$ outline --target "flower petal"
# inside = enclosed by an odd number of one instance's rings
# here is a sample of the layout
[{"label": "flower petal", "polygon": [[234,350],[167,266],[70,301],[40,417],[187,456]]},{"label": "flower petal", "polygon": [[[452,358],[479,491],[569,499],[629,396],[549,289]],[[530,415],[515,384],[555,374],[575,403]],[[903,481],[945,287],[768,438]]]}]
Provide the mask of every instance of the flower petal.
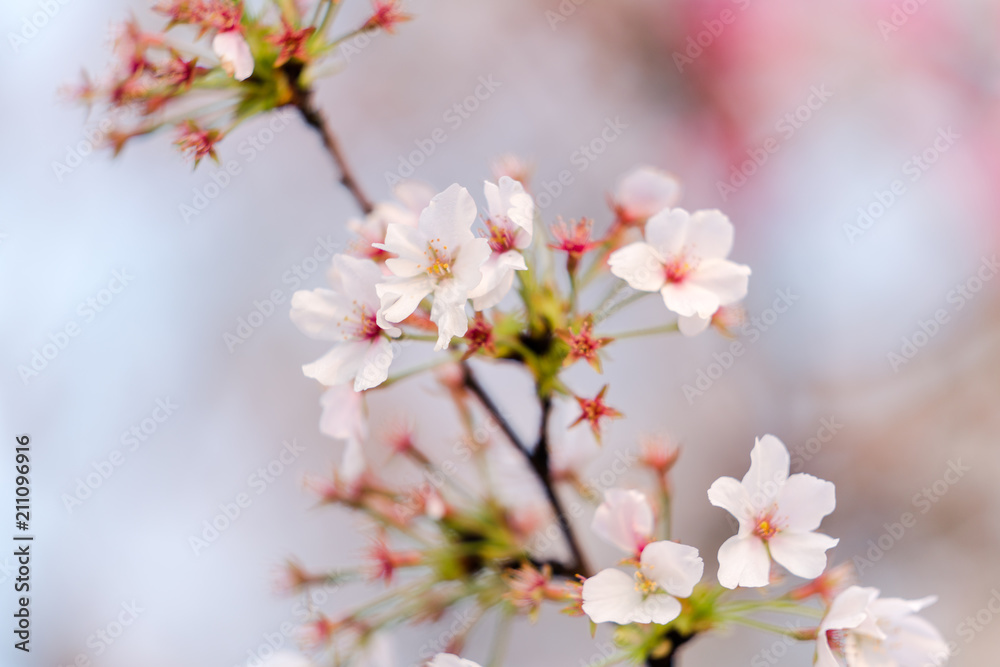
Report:
[{"label": "flower petal", "polygon": [[780,512],[782,527],[797,532],[808,532],[816,530],[824,517],[832,513],[836,505],[834,484],[804,473],[797,473],[789,477],[778,494],[776,499]]},{"label": "flower petal", "polygon": [[690,596],[695,585],[702,579],[704,564],[697,549],[693,547],[668,541],[659,541],[648,544],[643,550],[641,556],[641,569],[648,578],[654,581],[670,595],[685,598]]},{"label": "flower petal", "polygon": [[378,313],[378,325],[384,328],[390,328],[389,322],[396,323],[403,320],[414,312],[424,298],[432,292],[434,285],[430,278],[424,274],[410,278],[393,280],[378,284],[376,288],[377,293],[381,300],[381,308]]},{"label": "flower petal", "polygon": [[689,280],[678,283],[666,283],[659,290],[667,308],[681,316],[697,316],[701,318],[710,318],[718,309],[721,304],[718,295],[714,292]]},{"label": "flower petal", "polygon": [[741,531],[745,525],[749,528],[754,519],[755,508],[752,504],[744,486],[737,480],[731,477],[719,477],[711,486],[708,491],[708,497],[712,505],[726,510],[740,522]]},{"label": "flower petal", "polygon": [[748,290],[748,281],[751,271],[749,267],[722,259],[711,259],[700,262],[685,280],[685,284],[695,285],[712,293],[716,296],[720,305],[730,305],[744,298]]},{"label": "flower petal", "polygon": [[609,543],[618,547],[626,553],[637,554],[648,544],[654,528],[654,516],[648,500],[644,494],[637,490],[610,489],[604,493],[604,500],[596,510],[592,523],[594,533]]},{"label": "flower petal", "polygon": [[612,274],[625,281],[634,289],[650,292],[657,291],[664,285],[665,279],[663,263],[661,257],[649,243],[637,242],[623,247],[613,252],[607,260]]},{"label": "flower petal", "polygon": [[302,367],[304,375],[317,380],[325,385],[330,386],[353,382],[363,362],[363,356],[370,344],[365,341],[338,343],[328,352],[317,360]]},{"label": "flower petal", "polygon": [[682,609],[680,602],[672,596],[664,594],[651,594],[643,600],[633,614],[632,623],[653,623],[665,625],[679,616]]},{"label": "flower petal", "polygon": [[420,213],[419,227],[426,237],[441,244],[456,249],[463,244],[474,239],[471,229],[478,212],[475,202],[467,189],[457,184],[453,184],[433,198],[425,209]]},{"label": "flower petal", "polygon": [[398,256],[386,260],[386,266],[394,275],[404,278],[409,278],[417,276],[425,272],[433,262],[428,252],[429,242],[427,234],[421,229],[398,223],[390,223],[387,228],[384,243],[374,243],[373,246]]},{"label": "flower petal", "polygon": [[477,238],[464,243],[454,257],[454,261],[451,269],[453,278],[456,284],[466,291],[472,290],[482,281],[482,267],[490,257],[491,251],[488,240],[481,238]]},{"label": "flower petal", "polygon": [[761,587],[769,585],[770,561],[765,544],[758,538],[752,535],[742,537],[737,535],[730,538],[721,546],[718,554],[719,566],[718,581],[727,588],[733,589],[738,586],[747,587]]},{"label": "flower petal", "polygon": [[691,214],[685,246],[685,252],[689,252],[693,256],[704,260],[711,259],[723,259],[728,256],[732,249],[734,237],[734,228],[728,217],[719,210],[699,210]]},{"label": "flower petal", "polygon": [[480,665],[470,660],[464,659],[452,654],[438,653],[426,667],[480,667]]},{"label": "flower petal", "polygon": [[751,465],[742,482],[753,506],[758,509],[767,509],[774,501],[788,477],[790,462],[790,456],[784,444],[775,436],[769,434],[757,439],[751,453]]},{"label": "flower petal", "polygon": [[622,177],[615,191],[615,204],[628,219],[641,220],[675,205],[680,197],[680,184],[671,174],[653,167],[643,166],[631,171]]},{"label": "flower petal", "polygon": [[292,295],[290,317],[294,324],[308,337],[320,340],[343,341],[355,339],[356,327],[361,323],[351,311],[350,302],[344,295],[328,289],[320,288],[313,290],[299,290]]},{"label": "flower petal", "polygon": [[321,395],[320,402],[322,409],[319,427],[322,433],[332,438],[341,439],[353,438],[364,441],[368,435],[368,428],[364,412],[363,394],[355,391],[349,384],[333,385]]},{"label": "flower petal", "polygon": [[678,328],[683,335],[689,337],[697,335],[705,331],[712,321],[712,317],[702,318],[695,314],[690,316],[679,316],[678,321]]},{"label": "flower petal", "polygon": [[246,41],[238,30],[229,30],[217,33],[213,39],[212,47],[224,70],[235,79],[243,81],[253,74],[255,62],[252,53]]},{"label": "flower petal", "polygon": [[583,610],[594,623],[611,622],[622,624],[632,623],[637,610],[643,602],[643,596],[636,588],[633,577],[620,570],[610,568],[602,571],[584,581],[582,590]]},{"label": "flower petal", "polygon": [[466,313],[467,293],[453,284],[452,280],[438,285],[431,309],[430,318],[438,327],[438,339],[434,349],[438,351],[448,348],[452,338],[456,336],[462,336],[468,331],[468,317]]},{"label": "flower petal", "polygon": [[827,563],[826,551],[838,544],[840,540],[818,533],[811,532],[801,533],[786,531],[781,531],[768,540],[768,544],[771,555],[775,561],[797,576],[809,579],[813,579],[819,576],[825,570]]},{"label": "flower petal", "polygon": [[394,355],[392,344],[389,340],[382,336],[377,336],[369,345],[365,353],[361,366],[355,378],[354,390],[358,392],[366,390],[379,385],[387,379],[390,365]]},{"label": "flower petal", "polygon": [[676,258],[683,255],[686,247],[691,221],[690,213],[681,208],[671,208],[657,213],[650,218],[644,229],[644,237],[647,243],[654,247],[659,256],[666,259]]}]

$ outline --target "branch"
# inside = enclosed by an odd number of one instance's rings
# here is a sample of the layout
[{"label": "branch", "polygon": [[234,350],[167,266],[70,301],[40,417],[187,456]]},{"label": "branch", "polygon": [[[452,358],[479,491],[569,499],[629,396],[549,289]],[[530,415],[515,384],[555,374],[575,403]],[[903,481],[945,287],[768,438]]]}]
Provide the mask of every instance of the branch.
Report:
[{"label": "branch", "polygon": [[519,452],[525,457],[542,486],[572,555],[573,562],[563,570],[569,573],[587,575],[589,571],[585,558],[552,483],[549,467],[549,454],[547,432],[547,426],[551,408],[551,399],[547,397],[542,400],[542,416],[539,431],[539,438],[533,450],[529,450],[506,419],[501,414],[499,409],[478,381],[468,364],[462,362],[465,385],[479,400],[490,415]]},{"label": "branch", "polygon": [[340,172],[340,182],[348,190],[355,200],[363,213],[368,214],[374,209],[371,201],[363,191],[348,164],[338,141],[330,129],[323,114],[314,104],[312,90],[299,88],[293,94],[292,104],[299,110],[306,123],[320,134],[324,145],[336,164]]},{"label": "branch", "polygon": [[695,637],[695,634],[682,635],[672,628],[664,637],[671,642],[671,646],[670,650],[666,655],[658,657],[647,657],[646,664],[647,667],[675,667],[675,658],[678,648]]}]

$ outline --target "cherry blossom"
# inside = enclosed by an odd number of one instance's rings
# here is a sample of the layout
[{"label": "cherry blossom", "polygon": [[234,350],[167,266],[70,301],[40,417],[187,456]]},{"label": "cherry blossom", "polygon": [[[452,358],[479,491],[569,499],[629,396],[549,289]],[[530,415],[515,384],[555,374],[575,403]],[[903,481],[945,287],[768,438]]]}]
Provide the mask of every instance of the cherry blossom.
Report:
[{"label": "cherry blossom", "polygon": [[847,667],[920,667],[943,664],[950,652],[947,644],[939,632],[928,622],[915,614],[936,601],[933,596],[911,601],[895,598],[880,598],[878,589],[855,586],[851,586],[835,598],[820,625],[817,638],[816,667],[839,667],[838,655],[844,658]]},{"label": "cherry blossom", "polygon": [[[679,208],[661,211],[649,219],[645,227],[645,241],[632,243],[613,252],[608,259],[611,272],[637,290],[650,292],[659,291],[667,308],[683,318],[696,317],[700,320],[709,320],[720,307],[737,302],[746,295],[750,268],[727,260],[733,241],[734,229],[727,217],[717,210],[699,211],[692,214]],[[702,324],[685,323],[685,329],[692,332],[707,325],[707,321]]]},{"label": "cherry blossom", "polygon": [[429,203],[436,193],[430,186],[417,180],[404,180],[394,186],[393,193],[395,200],[376,203],[372,211],[362,220],[354,219],[346,223],[349,229],[360,236],[364,245],[360,250],[365,255],[377,260],[387,257],[386,252],[373,246],[384,242],[389,224],[396,223],[412,227],[417,227],[420,213]]},{"label": "cherry blossom", "polygon": [[773,435],[766,435],[757,440],[751,454],[751,466],[741,482],[731,477],[721,477],[714,482],[708,491],[710,503],[731,513],[739,522],[739,532],[725,542],[719,550],[719,582],[727,588],[744,587],[761,587],[769,584],[770,557],[795,575],[809,579],[817,578],[826,567],[826,551],[836,545],[840,540],[815,532],[824,517],[835,509],[835,489],[833,484],[803,473],[789,475],[790,457],[785,445]]},{"label": "cherry blossom", "polygon": [[486,222],[489,234],[487,238],[491,251],[489,259],[482,267],[483,276],[481,282],[470,294],[475,310],[480,311],[498,304],[512,287],[515,271],[527,269],[524,258],[519,251],[529,246],[532,240],[535,209],[534,202],[521,183],[507,176],[502,176],[497,184],[485,181],[484,188],[489,216]]},{"label": "cherry blossom", "polygon": [[213,39],[212,47],[224,70],[236,80],[242,81],[250,77],[254,70],[254,59],[250,48],[239,29],[218,32]]},{"label": "cherry blossom", "polygon": [[689,597],[702,576],[704,566],[696,548],[668,541],[658,541],[646,545],[641,554],[637,571],[631,576],[624,571],[612,568],[606,569],[585,580],[582,592],[583,610],[594,623],[611,622],[623,625],[633,623],[669,623],[680,614],[682,607],[678,599]]},{"label": "cherry blossom", "polygon": [[353,391],[353,387],[347,384],[330,386],[321,396],[320,401],[322,412],[319,426],[321,433],[336,439],[366,441],[369,435],[369,431],[364,409],[364,393]]},{"label": "cherry blossom", "polygon": [[291,319],[306,336],[322,340],[334,341],[335,345],[328,353],[316,361],[303,366],[303,374],[331,387],[353,381],[354,391],[362,391],[381,384],[387,377],[389,365],[393,356],[392,346],[387,336],[398,336],[401,332],[396,328],[378,321],[377,314],[380,305],[375,286],[384,278],[376,262],[343,255],[335,255],[328,276],[332,289],[299,290],[292,297]]},{"label": "cherry blossom", "polygon": [[611,489],[606,491],[604,501],[596,510],[592,525],[594,533],[609,543],[634,556],[638,556],[651,541],[655,523],[653,511],[645,494],[636,490]]},{"label": "cherry blossom", "polygon": [[423,211],[415,228],[397,223],[388,224],[385,242],[374,246],[397,256],[386,260],[386,265],[396,278],[377,285],[377,292],[381,300],[380,316],[382,321],[396,323],[411,315],[426,296],[433,295],[430,318],[438,327],[438,340],[434,350],[448,349],[451,338],[464,335],[469,327],[465,307],[470,293],[482,280],[482,266],[490,255],[490,246],[486,239],[475,237],[471,230],[477,211],[474,201],[465,188],[455,184],[436,196]]},{"label": "cherry blossom", "polygon": [[644,221],[664,209],[672,208],[679,200],[681,191],[680,184],[672,175],[650,166],[642,166],[632,170],[622,177],[617,186],[612,203],[618,219],[627,224]]}]

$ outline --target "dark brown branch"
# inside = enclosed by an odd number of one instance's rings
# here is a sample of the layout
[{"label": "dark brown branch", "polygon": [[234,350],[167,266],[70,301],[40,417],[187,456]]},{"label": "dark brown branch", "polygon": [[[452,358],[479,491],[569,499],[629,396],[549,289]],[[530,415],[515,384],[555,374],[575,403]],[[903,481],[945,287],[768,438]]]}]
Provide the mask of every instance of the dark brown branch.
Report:
[{"label": "dark brown branch", "polygon": [[678,648],[695,637],[693,634],[683,635],[672,629],[663,637],[670,641],[671,646],[670,650],[666,655],[654,658],[648,657],[646,663],[647,667],[675,667],[675,659]]},{"label": "dark brown branch", "polygon": [[340,172],[340,182],[352,195],[363,213],[368,214],[373,210],[373,204],[363,191],[348,164],[338,141],[330,129],[323,114],[314,104],[312,91],[307,89],[299,89],[294,93],[292,104],[298,109],[306,123],[320,134],[324,145],[336,164]]},{"label": "dark brown branch", "polygon": [[563,572],[588,576],[589,570],[585,558],[567,517],[566,513],[555,491],[550,474],[547,428],[549,416],[551,412],[551,399],[547,397],[542,400],[542,415],[538,440],[533,450],[528,449],[479,382],[468,365],[462,364],[465,385],[477,398],[519,452],[525,457],[542,486],[555,515],[558,524],[571,552],[573,562],[564,568]]}]

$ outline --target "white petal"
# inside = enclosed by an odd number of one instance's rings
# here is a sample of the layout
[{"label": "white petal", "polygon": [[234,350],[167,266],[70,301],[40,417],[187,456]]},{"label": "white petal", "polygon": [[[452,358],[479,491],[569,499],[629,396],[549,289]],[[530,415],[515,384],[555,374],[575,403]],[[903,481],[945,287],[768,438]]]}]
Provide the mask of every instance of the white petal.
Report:
[{"label": "white petal", "polygon": [[678,283],[666,283],[659,289],[667,308],[681,316],[697,316],[701,318],[710,318],[718,309],[721,304],[718,295],[714,292],[689,280]]},{"label": "white petal", "polygon": [[432,292],[434,285],[430,278],[424,274],[412,278],[387,281],[376,286],[376,290],[381,300],[381,308],[378,314],[378,324],[384,328],[389,326],[388,322],[397,323],[403,320],[414,312],[422,300]]},{"label": "white petal", "polygon": [[368,430],[364,412],[363,394],[355,391],[349,384],[333,385],[321,395],[320,402],[322,409],[322,413],[320,421],[320,431],[330,437],[340,439],[350,439],[367,440]]},{"label": "white petal", "polygon": [[595,623],[610,622],[625,624],[633,622],[633,618],[643,601],[643,596],[636,588],[634,578],[617,569],[608,568],[585,580],[582,591],[583,610]]},{"label": "white petal", "polygon": [[788,477],[790,462],[789,454],[783,443],[773,435],[768,434],[756,440],[755,445],[751,452],[751,465],[742,482],[752,504],[759,509],[768,508],[774,501]]},{"label": "white petal", "polygon": [[358,341],[337,344],[326,354],[319,359],[302,367],[304,375],[317,380],[323,384],[329,386],[353,382],[355,377],[363,362],[363,356],[370,344],[365,341]]},{"label": "white petal", "polygon": [[825,570],[827,563],[826,551],[838,544],[840,540],[818,533],[811,532],[801,533],[782,530],[768,540],[768,544],[771,555],[775,561],[797,576],[809,579],[813,579],[819,576]]},{"label": "white petal", "polygon": [[893,619],[914,614],[937,602],[937,596],[929,596],[916,600],[907,600],[899,598],[879,598],[872,601],[869,607],[871,613],[880,618]]},{"label": "white petal", "polygon": [[463,244],[454,257],[451,269],[453,280],[466,291],[470,290],[476,287],[482,279],[482,267],[490,257],[491,251],[488,241],[483,238],[476,238]]},{"label": "white petal", "polygon": [[386,265],[394,275],[405,278],[410,278],[423,273],[428,269],[432,262],[428,253],[429,239],[423,230],[401,224],[388,224],[384,243],[377,243],[372,245],[383,250],[398,256],[386,260]]},{"label": "white petal", "polygon": [[477,207],[472,197],[466,189],[457,184],[453,184],[433,198],[426,208],[420,214],[419,227],[429,240],[451,248],[457,248],[466,242],[475,238],[471,231],[471,227],[477,216]]},{"label": "white petal", "polygon": [[367,463],[364,456],[362,445],[360,441],[352,438],[348,440],[338,472],[340,479],[349,485],[352,485],[359,480],[364,473],[367,467]]},{"label": "white petal", "polygon": [[435,194],[435,190],[429,185],[423,182],[416,180],[408,179],[400,182],[393,188],[393,196],[401,203],[413,214],[413,219],[412,224],[416,224],[420,212],[429,205]]},{"label": "white petal", "polygon": [[878,597],[879,593],[878,589],[869,587],[862,587],[854,585],[849,587],[839,594],[832,602],[829,609],[820,624],[820,631],[851,629],[857,628],[869,618],[868,609],[870,603]]},{"label": "white petal", "polygon": [[438,326],[438,339],[434,349],[438,351],[448,348],[452,337],[462,336],[468,331],[468,318],[465,307],[467,302],[466,293],[460,290],[453,285],[443,284],[435,292],[435,297],[431,308],[430,319]]},{"label": "white petal", "polygon": [[749,587],[760,587],[767,586],[769,582],[770,562],[765,545],[760,539],[752,535],[746,537],[734,536],[730,538],[721,546],[718,554],[719,564],[718,581],[725,587],[733,589],[738,586]]},{"label": "white petal", "polygon": [[718,210],[701,210],[691,214],[685,246],[685,252],[689,252],[693,256],[703,259],[710,259],[715,258],[722,259],[728,256],[732,248],[734,236],[734,227],[726,216]]},{"label": "white petal", "polygon": [[482,266],[482,278],[478,286],[469,292],[469,297],[473,299],[474,310],[480,311],[492,307],[500,302],[513,286],[514,271],[527,269],[523,256],[518,251],[509,251],[502,254],[493,256]]},{"label": "white petal", "polygon": [[889,652],[900,667],[924,667],[930,665],[943,665],[950,653],[948,644],[937,629],[923,618],[911,615],[898,619],[891,628],[891,640],[886,644]]},{"label": "white petal", "polygon": [[464,659],[452,654],[439,653],[430,662],[427,667],[481,667],[478,664],[470,660]]},{"label": "white petal", "polygon": [[376,285],[384,280],[382,271],[378,264],[370,259],[364,259],[341,254],[334,256],[329,274],[331,278],[335,279],[335,288],[341,294],[369,308],[373,312],[379,308],[379,300],[375,289]]},{"label": "white petal", "polygon": [[756,509],[751,502],[744,486],[737,480],[731,477],[720,477],[713,483],[708,491],[708,497],[712,505],[724,509],[740,521],[741,528],[754,522]]},{"label": "white petal", "polygon": [[776,498],[782,528],[797,532],[807,532],[816,530],[824,517],[834,511],[836,505],[834,484],[804,473],[797,473],[788,478]]},{"label": "white petal", "polygon": [[343,295],[327,289],[320,288],[313,290],[299,290],[292,295],[290,318],[300,331],[311,338],[323,340],[342,341],[354,339],[360,322],[356,315],[352,312],[350,302]]},{"label": "white petal", "polygon": [[648,578],[654,581],[670,595],[685,598],[690,596],[695,585],[702,579],[704,564],[697,549],[693,547],[668,541],[659,541],[648,544],[642,552],[641,559],[641,569]]},{"label": "white petal", "polygon": [[644,219],[664,209],[674,206],[680,198],[680,185],[674,177],[666,172],[649,166],[643,166],[633,170],[622,177],[615,191],[615,203],[630,219]]},{"label": "white petal", "polygon": [[681,612],[682,606],[676,598],[665,594],[652,594],[643,600],[633,613],[632,623],[647,623],[666,624],[675,619]]},{"label": "white petal", "polygon": [[717,298],[720,306],[730,305],[744,298],[748,290],[748,278],[751,272],[749,267],[731,262],[723,259],[711,259],[700,262],[696,267],[685,279],[684,283],[697,286],[713,293]]},{"label": "white petal", "polygon": [[688,316],[679,316],[678,321],[678,328],[682,334],[689,337],[697,335],[705,331],[712,321],[712,316],[704,318],[695,315]]},{"label": "white petal", "polygon": [[650,292],[659,290],[664,284],[665,280],[664,267],[661,257],[651,245],[641,242],[636,242],[618,249],[609,256],[608,263],[612,274],[625,281],[634,289]]},{"label": "white petal", "polygon": [[237,29],[217,33],[212,42],[213,50],[227,73],[234,78],[241,81],[246,79],[254,72],[254,59],[248,44]]},{"label": "white petal", "polygon": [[653,246],[662,258],[669,259],[681,257],[685,250],[691,224],[690,214],[686,210],[679,208],[673,208],[658,212],[650,218],[644,229],[644,237],[647,243]]},{"label": "white petal", "polygon": [[507,176],[502,176],[499,180],[499,186],[489,182],[484,182],[484,192],[487,202],[490,216],[494,218],[505,218],[515,225],[520,230],[517,235],[515,244],[517,248],[523,248],[529,245],[532,239],[535,210],[534,202],[520,182]]},{"label": "white petal", "polygon": [[393,358],[393,343],[381,335],[370,343],[363,359],[362,364],[355,378],[354,390],[360,392],[379,385],[387,379],[390,364]]},{"label": "white petal", "polygon": [[282,651],[272,654],[262,662],[258,659],[254,658],[248,662],[248,667],[254,666],[255,667],[314,667],[312,662],[307,658],[301,654],[288,651]]},{"label": "white petal", "polygon": [[627,553],[636,554],[648,544],[654,528],[654,516],[648,500],[644,494],[637,490],[610,489],[604,493],[604,500],[596,510],[592,523],[592,530],[605,541],[618,547]]}]

